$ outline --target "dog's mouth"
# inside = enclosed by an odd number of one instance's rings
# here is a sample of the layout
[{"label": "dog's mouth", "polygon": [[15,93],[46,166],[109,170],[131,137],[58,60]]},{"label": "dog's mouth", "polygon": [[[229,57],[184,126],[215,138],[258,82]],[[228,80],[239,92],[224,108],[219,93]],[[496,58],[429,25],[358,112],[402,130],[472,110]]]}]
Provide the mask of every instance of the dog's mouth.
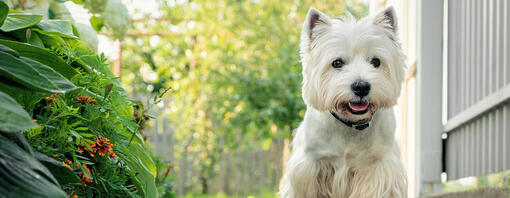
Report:
[{"label": "dog's mouth", "polygon": [[347,109],[353,114],[359,115],[367,113],[369,108],[370,104],[369,102],[361,101],[357,102],[348,102],[347,105]]}]

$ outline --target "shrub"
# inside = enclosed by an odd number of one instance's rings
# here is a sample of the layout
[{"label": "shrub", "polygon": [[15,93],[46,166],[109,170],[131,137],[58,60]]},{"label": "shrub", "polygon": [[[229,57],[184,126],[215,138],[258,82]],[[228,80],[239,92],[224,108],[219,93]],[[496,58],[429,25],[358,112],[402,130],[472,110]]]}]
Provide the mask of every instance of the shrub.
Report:
[{"label": "shrub", "polygon": [[10,197],[116,197],[157,197],[158,193],[155,180],[156,174],[156,167],[149,153],[133,113],[133,106],[136,102],[126,98],[124,91],[110,71],[104,55],[96,55],[90,47],[78,38],[77,28],[70,22],[63,20],[42,20],[42,16],[9,10],[6,4],[0,0],[0,194]]}]

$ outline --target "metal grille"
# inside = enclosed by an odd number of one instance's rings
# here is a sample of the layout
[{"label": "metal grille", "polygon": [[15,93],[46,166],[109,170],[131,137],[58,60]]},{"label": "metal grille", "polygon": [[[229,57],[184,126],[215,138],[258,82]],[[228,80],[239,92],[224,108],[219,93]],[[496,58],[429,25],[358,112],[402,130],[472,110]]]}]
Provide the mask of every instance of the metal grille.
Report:
[{"label": "metal grille", "polygon": [[[510,66],[508,62],[509,52],[509,43],[508,34],[510,2],[506,0],[448,0],[448,4],[447,77],[447,113],[448,121],[446,129],[448,133],[445,150],[446,154],[446,171],[450,180],[470,176],[477,176],[500,171],[510,169],[510,108],[508,101],[497,104],[493,102],[501,94],[510,90]],[[495,104],[483,112],[473,114],[471,110],[479,108],[481,103],[490,104]],[[458,117],[471,117],[451,127],[451,120],[459,120]]]}]

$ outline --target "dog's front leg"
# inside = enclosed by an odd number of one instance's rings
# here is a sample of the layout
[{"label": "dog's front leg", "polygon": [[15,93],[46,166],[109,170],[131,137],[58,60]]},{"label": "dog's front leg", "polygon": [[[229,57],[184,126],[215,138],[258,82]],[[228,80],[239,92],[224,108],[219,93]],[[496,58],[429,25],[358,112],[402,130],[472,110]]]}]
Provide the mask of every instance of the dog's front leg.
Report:
[{"label": "dog's front leg", "polygon": [[398,157],[398,155],[389,154],[382,159],[370,165],[356,169],[355,170],[354,175],[350,183],[352,190],[349,198],[403,198],[407,197],[407,184],[406,175]]},{"label": "dog's front leg", "polygon": [[304,155],[296,153],[291,158],[287,164],[286,171],[282,181],[282,185],[280,191],[281,198],[327,198],[332,197],[333,193],[332,189],[332,185],[335,175],[335,167],[332,165],[330,160],[324,159],[312,159]]}]

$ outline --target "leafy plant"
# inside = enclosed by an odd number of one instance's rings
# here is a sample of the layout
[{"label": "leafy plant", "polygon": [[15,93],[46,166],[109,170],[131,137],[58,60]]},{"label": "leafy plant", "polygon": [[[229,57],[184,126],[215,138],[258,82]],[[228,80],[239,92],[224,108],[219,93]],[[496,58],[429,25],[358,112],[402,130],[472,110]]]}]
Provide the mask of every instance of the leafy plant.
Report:
[{"label": "leafy plant", "polygon": [[138,124],[135,120],[133,108],[134,103],[125,97],[124,90],[109,70],[107,61],[104,56],[94,54],[94,50],[80,40],[72,23],[64,20],[41,20],[43,16],[16,12],[9,13],[4,2],[0,0],[0,170],[0,194],[12,197],[93,197],[97,195],[104,197],[158,197],[158,192],[155,181],[156,168],[140,132]]}]

